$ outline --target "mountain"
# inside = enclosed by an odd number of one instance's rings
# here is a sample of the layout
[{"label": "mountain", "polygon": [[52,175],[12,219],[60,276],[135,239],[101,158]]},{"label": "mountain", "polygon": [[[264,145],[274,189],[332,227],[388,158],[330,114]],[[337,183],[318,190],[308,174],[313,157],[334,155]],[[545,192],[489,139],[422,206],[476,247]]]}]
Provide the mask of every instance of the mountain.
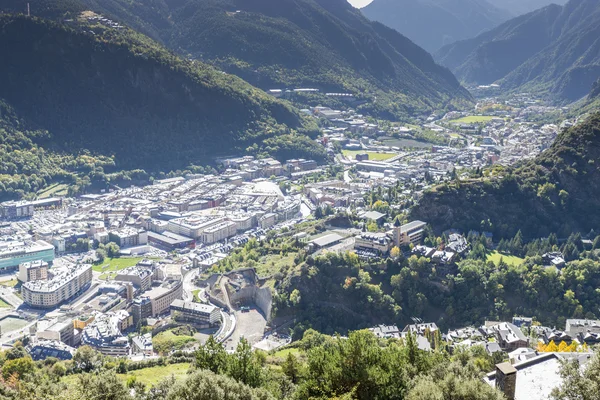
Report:
[{"label": "mountain", "polygon": [[573,232],[587,232],[600,226],[600,215],[597,211],[600,206],[600,169],[597,164],[600,157],[600,113],[596,113],[577,125],[561,132],[552,146],[534,159],[514,169],[498,169],[495,177],[490,179],[448,184],[426,193],[412,212],[412,217],[428,221],[439,231],[456,228],[466,231],[471,230],[491,229],[498,237],[510,238],[520,229],[527,238],[543,237],[553,232],[562,237]]},{"label": "mountain", "polygon": [[522,15],[542,8],[552,4],[564,5],[568,0],[488,0],[488,2],[501,9],[504,9],[516,16]]},{"label": "mountain", "polygon": [[400,32],[431,53],[435,52],[443,46],[457,41],[471,38],[498,25],[512,17],[509,12],[496,7],[484,0],[375,0],[361,10],[369,19],[380,22]]},{"label": "mountain", "polygon": [[[334,100],[324,96],[325,92],[349,92],[356,95],[358,110],[390,118],[396,118],[452,104],[470,102],[470,95],[447,69],[437,65],[429,54],[402,35],[378,23],[371,22],[344,0],[181,0],[177,1],[157,0],[79,0],[79,5],[109,16],[151,37],[187,58],[202,60],[239,77],[262,89],[319,88],[323,95],[302,95],[303,104],[315,105]],[[1,0],[0,8],[4,2],[10,3],[16,0]]]},{"label": "mountain", "polygon": [[497,81],[506,90],[519,90],[543,93],[556,100],[573,101],[581,98],[588,93],[592,85],[600,76],[600,3],[596,0],[572,0],[563,6],[553,5],[513,19],[488,32],[482,34],[473,39],[456,43],[443,48],[435,55],[438,61],[452,70],[462,82],[472,84],[489,84]]},{"label": "mountain", "polygon": [[599,99],[600,99],[600,79],[598,79],[594,84],[592,87],[592,90],[590,91],[589,98],[594,100]]},{"label": "mountain", "polygon": [[[302,133],[316,133],[316,129],[288,104],[275,99],[238,78],[201,63],[183,60],[146,37],[127,29],[74,20],[62,25],[48,20],[22,16],[0,16],[0,117],[3,129],[0,142],[10,154],[2,154],[11,159],[1,165],[0,176],[36,173],[31,163],[22,162],[21,153],[12,150],[23,150],[29,156],[31,152],[45,152],[52,163],[45,169],[55,171],[47,177],[57,176],[56,171],[64,166],[57,154],[65,154],[66,160],[84,153],[106,161],[102,164],[78,169],[86,173],[95,168],[100,173],[130,168],[143,168],[149,171],[165,171],[185,167],[191,163],[208,164],[215,156],[242,153],[249,146],[257,144],[256,151],[266,151],[281,158],[303,155],[312,158],[324,158],[324,150]],[[76,172],[78,168],[71,165],[69,171]]]}]

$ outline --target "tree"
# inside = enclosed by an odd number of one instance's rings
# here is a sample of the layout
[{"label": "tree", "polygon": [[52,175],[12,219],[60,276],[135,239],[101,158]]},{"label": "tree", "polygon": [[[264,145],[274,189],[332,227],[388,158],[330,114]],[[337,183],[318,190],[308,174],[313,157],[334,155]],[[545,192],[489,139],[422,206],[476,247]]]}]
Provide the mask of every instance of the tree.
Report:
[{"label": "tree", "polygon": [[285,361],[282,365],[282,370],[285,375],[289,377],[293,384],[297,384],[300,378],[301,370],[301,366],[297,359],[295,355],[290,352],[287,356]]},{"label": "tree", "polygon": [[20,378],[33,373],[35,369],[35,364],[31,358],[32,357],[26,356],[28,357],[19,358],[6,361],[2,367],[2,376],[6,379],[14,375]]},{"label": "tree", "polygon": [[96,251],[96,257],[98,261],[98,263],[102,263],[108,256],[107,251],[103,248],[98,248]]},{"label": "tree", "polygon": [[565,341],[561,341],[558,346],[558,352],[567,352],[568,350],[568,346]]},{"label": "tree", "polygon": [[395,246],[391,249],[390,254],[390,255],[393,259],[397,259],[399,258],[401,253],[399,248],[396,246]]},{"label": "tree", "polygon": [[562,361],[560,374],[562,378],[562,384],[557,388],[552,391],[551,398],[558,400],[593,400],[600,399],[600,357],[596,353],[593,358],[589,361],[584,369],[580,368],[580,364],[576,359],[572,361]]},{"label": "tree", "polygon": [[[261,389],[254,389],[230,378],[205,371],[199,371],[194,373],[184,380],[176,383],[166,396],[166,400],[270,400],[274,400],[273,396]],[[161,398],[156,397],[157,400]]]},{"label": "tree", "polygon": [[216,341],[212,335],[210,335],[204,346],[200,346],[195,354],[195,366],[199,369],[206,369],[218,374],[224,373],[227,368],[228,355],[222,345]]},{"label": "tree", "polygon": [[512,240],[510,244],[510,249],[512,254],[517,255],[521,255],[523,250],[523,236],[521,231],[520,229]]},{"label": "tree", "polygon": [[600,249],[600,235],[598,236],[596,236],[593,242],[593,250]]},{"label": "tree", "polygon": [[262,367],[258,361],[257,354],[253,352],[249,343],[244,337],[240,342],[231,358],[229,365],[228,375],[237,380],[252,387],[256,387],[260,386],[261,380],[261,367]]},{"label": "tree", "polygon": [[462,377],[453,372],[447,372],[442,380],[433,380],[429,377],[422,377],[418,379],[416,385],[407,393],[406,400],[505,400],[504,395],[492,387],[475,377]]},{"label": "tree", "polygon": [[120,248],[116,243],[112,242],[110,242],[105,246],[107,253],[108,257],[113,258],[119,257],[120,255]]},{"label": "tree", "polygon": [[315,217],[316,219],[320,219],[324,217],[323,209],[319,206],[317,206],[315,210]]},{"label": "tree", "polygon": [[290,301],[293,306],[297,306],[300,303],[301,299],[301,294],[299,290],[297,289],[295,289],[291,292],[290,297]]},{"label": "tree", "polygon": [[130,399],[129,392],[121,379],[112,371],[106,371],[99,374],[93,374],[89,373],[76,375],[78,376],[78,391],[85,399],[104,400],[123,400]]},{"label": "tree", "polygon": [[6,352],[6,359],[9,360],[15,360],[21,358],[27,357],[28,353],[20,342],[18,342],[15,346]]},{"label": "tree", "polygon": [[87,346],[82,346],[77,349],[73,357],[73,361],[77,369],[87,372],[91,371],[103,364],[102,363],[102,355],[91,347],[86,345]]}]

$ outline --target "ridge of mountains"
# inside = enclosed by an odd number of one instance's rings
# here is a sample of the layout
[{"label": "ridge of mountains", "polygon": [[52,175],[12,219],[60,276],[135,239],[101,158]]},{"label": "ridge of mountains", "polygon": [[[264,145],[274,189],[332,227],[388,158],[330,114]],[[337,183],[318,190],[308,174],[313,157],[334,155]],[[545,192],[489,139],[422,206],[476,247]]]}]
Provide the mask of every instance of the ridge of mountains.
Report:
[{"label": "ridge of mountains", "polygon": [[426,219],[439,231],[454,228],[465,230],[489,230],[501,238],[511,238],[520,230],[528,238],[544,237],[553,232],[564,238],[572,232],[588,232],[600,225],[600,215],[596,212],[600,204],[600,167],[598,163],[600,156],[600,113],[596,112],[577,125],[561,132],[551,147],[532,160],[514,168],[499,168],[495,170],[495,176],[489,179],[453,183],[440,186],[426,193],[412,212],[412,217]]},{"label": "ridge of mountains", "polygon": [[438,51],[434,56],[438,61],[452,70],[461,81],[468,84],[487,84],[498,82],[504,90],[517,90],[534,92],[549,95],[563,102],[577,100],[585,96],[590,90],[592,85],[600,76],[600,3],[595,0],[570,0],[565,6],[552,5],[508,21],[498,27],[473,38],[446,46]]},{"label": "ridge of mountains", "polygon": [[513,16],[511,13],[484,0],[375,0],[361,10],[369,19],[380,22],[400,32],[431,53],[435,52],[445,45],[461,40],[468,39],[495,27]]},{"label": "ridge of mountains", "polygon": [[515,16],[519,16],[542,8],[552,4],[564,5],[568,0],[488,0],[488,2],[492,4],[501,9],[504,9],[510,12]]},{"label": "ridge of mountains", "polygon": [[[324,92],[353,93],[356,98],[355,106],[358,111],[385,118],[396,119],[441,108],[467,104],[471,101],[471,96],[459,83],[449,70],[436,64],[431,55],[394,30],[369,20],[344,0],[183,0],[179,1],[153,0],[67,0],[60,6],[65,12],[58,18],[65,19],[82,10],[96,11],[151,37],[184,57],[209,63],[224,71],[238,76],[260,89],[319,88],[322,95],[306,94],[295,100],[301,106],[325,104],[336,106],[335,101],[324,96]],[[33,14],[42,13],[54,18],[60,11],[46,9],[47,0],[33,0],[31,4]],[[17,0],[1,0],[0,10],[14,5]]]}]

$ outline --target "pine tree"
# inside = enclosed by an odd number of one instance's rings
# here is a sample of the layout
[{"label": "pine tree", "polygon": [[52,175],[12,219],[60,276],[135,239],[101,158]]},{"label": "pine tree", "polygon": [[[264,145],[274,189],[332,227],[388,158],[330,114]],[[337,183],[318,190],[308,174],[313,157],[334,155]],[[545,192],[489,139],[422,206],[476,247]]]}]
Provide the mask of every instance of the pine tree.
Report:
[{"label": "pine tree", "polygon": [[297,384],[300,378],[300,370],[301,366],[297,359],[295,355],[290,352],[287,356],[286,360],[282,365],[282,371],[285,375],[289,377],[291,381],[295,384]]}]

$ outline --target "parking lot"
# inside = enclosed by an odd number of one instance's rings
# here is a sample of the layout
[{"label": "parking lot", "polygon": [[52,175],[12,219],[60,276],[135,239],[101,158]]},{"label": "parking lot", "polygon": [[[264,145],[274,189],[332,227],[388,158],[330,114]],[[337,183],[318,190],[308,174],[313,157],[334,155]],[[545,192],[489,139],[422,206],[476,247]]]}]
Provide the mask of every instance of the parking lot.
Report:
[{"label": "parking lot", "polygon": [[237,320],[236,328],[232,335],[224,344],[228,351],[235,350],[239,342],[242,337],[247,339],[251,345],[253,345],[261,340],[262,340],[267,323],[266,320],[260,312],[253,306],[251,306],[248,312],[235,311],[235,315]]}]

